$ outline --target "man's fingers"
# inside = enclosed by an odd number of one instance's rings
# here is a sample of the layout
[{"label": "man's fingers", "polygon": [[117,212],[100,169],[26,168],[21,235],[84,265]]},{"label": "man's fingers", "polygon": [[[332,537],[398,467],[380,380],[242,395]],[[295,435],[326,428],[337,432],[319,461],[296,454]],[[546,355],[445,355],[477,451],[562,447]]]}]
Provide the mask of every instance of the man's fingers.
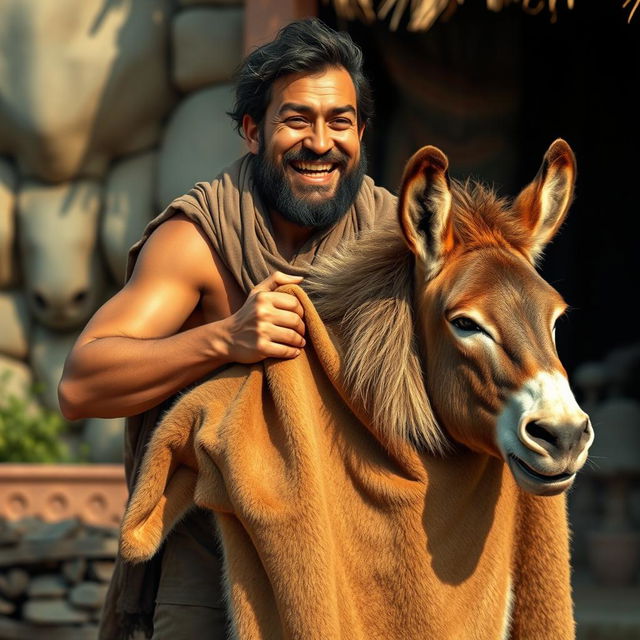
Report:
[{"label": "man's fingers", "polygon": [[302,306],[298,299],[293,295],[286,293],[274,292],[269,294],[269,302],[277,309],[294,312],[300,317],[304,317],[304,311]]},{"label": "man's fingers", "polygon": [[269,332],[269,336],[272,343],[278,343],[287,346],[301,348],[305,346],[306,342],[305,340],[299,332],[293,329],[275,326],[273,326]]},{"label": "man's fingers", "polygon": [[306,330],[304,323],[298,314],[294,312],[274,309],[268,320],[271,323],[276,326],[292,329],[294,330],[302,336],[304,336]]},{"label": "man's fingers", "polygon": [[301,350],[298,348],[293,347],[283,344],[272,342],[267,350],[265,350],[265,357],[269,357],[285,359],[289,359],[294,358],[300,354]]},{"label": "man's fingers", "polygon": [[296,276],[288,274],[278,271],[276,271],[270,276],[274,281],[276,283],[276,287],[281,286],[287,284],[298,284],[303,280],[303,276]]},{"label": "man's fingers", "polygon": [[252,289],[252,292],[265,291],[273,291],[280,286],[287,284],[299,284],[304,278],[300,276],[294,276],[277,271],[261,282]]},{"label": "man's fingers", "polygon": [[277,309],[294,312],[301,318],[304,314],[304,310],[298,299],[293,295],[286,293],[276,292],[258,291],[254,296],[254,300],[256,304],[256,308],[259,308],[261,313],[267,312],[268,314],[272,309]]}]

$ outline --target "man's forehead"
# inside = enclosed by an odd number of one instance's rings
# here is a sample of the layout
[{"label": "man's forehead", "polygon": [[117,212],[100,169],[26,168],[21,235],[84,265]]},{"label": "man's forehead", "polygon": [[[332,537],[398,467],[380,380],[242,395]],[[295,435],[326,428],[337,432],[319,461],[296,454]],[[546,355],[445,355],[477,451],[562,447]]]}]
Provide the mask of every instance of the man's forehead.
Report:
[{"label": "man's forehead", "polygon": [[319,72],[301,72],[280,77],[273,84],[269,109],[277,112],[289,105],[304,105],[314,108],[352,107],[355,111],[357,96],[351,75],[342,67],[330,67]]}]

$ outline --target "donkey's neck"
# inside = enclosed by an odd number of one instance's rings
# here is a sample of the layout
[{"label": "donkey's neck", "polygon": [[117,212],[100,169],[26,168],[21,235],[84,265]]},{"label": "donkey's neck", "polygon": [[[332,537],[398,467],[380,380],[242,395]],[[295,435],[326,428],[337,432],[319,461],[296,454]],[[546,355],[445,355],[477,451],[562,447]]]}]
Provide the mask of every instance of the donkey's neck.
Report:
[{"label": "donkey's neck", "polygon": [[400,234],[398,227],[394,225],[369,232],[356,241],[347,244],[338,252],[316,264],[304,285],[324,322],[333,328],[338,336],[343,357],[342,374],[347,391],[365,407],[372,421],[372,425],[391,446],[398,441],[411,441],[438,453],[443,452],[445,440],[439,428],[425,390],[422,363],[417,340],[413,309],[414,291],[413,277],[414,259]]}]

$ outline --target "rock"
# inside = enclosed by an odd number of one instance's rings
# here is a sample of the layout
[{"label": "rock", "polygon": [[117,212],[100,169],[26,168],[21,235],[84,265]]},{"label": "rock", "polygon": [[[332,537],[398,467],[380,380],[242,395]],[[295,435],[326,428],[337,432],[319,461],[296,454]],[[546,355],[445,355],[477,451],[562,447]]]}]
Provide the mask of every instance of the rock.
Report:
[{"label": "rock", "polygon": [[59,405],[57,395],[57,386],[62,374],[64,362],[77,337],[77,332],[59,332],[50,330],[45,327],[37,325],[33,329],[30,362],[35,377],[42,386],[41,397],[44,405],[52,410],[59,411]]},{"label": "rock", "polygon": [[[6,520],[0,518],[0,547],[7,546],[12,546],[16,544],[20,541],[20,536],[17,531],[7,524]],[[0,580],[3,578],[0,576]],[[1,586],[0,589],[1,592]]]},{"label": "rock", "polygon": [[86,524],[85,529],[87,535],[99,538],[119,538],[119,527],[113,526],[92,525]]},{"label": "rock", "polygon": [[100,225],[100,237],[103,251],[112,275],[118,285],[123,285],[127,259],[129,249],[141,236],[148,221],[153,218],[156,211],[154,190],[156,174],[156,153],[145,153],[121,161],[113,165],[108,175],[105,186],[105,204]]},{"label": "rock", "polygon": [[115,561],[103,560],[92,560],[89,564],[89,569],[88,574],[90,578],[99,582],[106,583],[110,582],[115,569]]},{"label": "rock", "polygon": [[115,557],[118,547],[118,541],[114,539],[86,537],[68,540],[61,540],[51,543],[39,542],[25,543],[9,549],[0,549],[0,568],[22,565],[36,568],[43,565],[50,566],[56,565],[60,561],[68,560],[78,557],[101,559]]},{"label": "rock", "polygon": [[86,445],[83,441],[82,436],[82,430],[84,427],[84,420],[78,420],[73,422],[68,422],[69,430],[59,435],[59,439],[61,443],[65,448],[68,453],[68,459],[75,462],[85,462],[87,458],[87,450]]},{"label": "rock", "polygon": [[28,302],[32,313],[42,325],[61,330],[82,327],[103,300],[105,281],[104,269],[96,249],[98,218],[102,204],[102,188],[96,181],[83,180],[55,186],[32,182],[25,183],[18,195],[18,228],[19,250]]},{"label": "rock", "polygon": [[31,598],[57,598],[65,595],[68,590],[68,586],[63,577],[58,574],[45,574],[32,577],[27,590],[27,595]]},{"label": "rock", "polygon": [[88,447],[88,461],[98,463],[122,463],[124,455],[124,442],[125,418],[103,419],[105,418],[91,418],[86,420],[83,433],[83,439]]},{"label": "rock", "polygon": [[28,533],[22,539],[26,542],[36,541],[51,542],[58,540],[72,538],[81,530],[82,524],[79,519],[74,517],[65,519],[60,521],[46,524],[41,528],[34,532]]},{"label": "rock", "polygon": [[0,615],[10,615],[16,610],[16,606],[13,602],[3,599],[5,598],[0,597]]},{"label": "rock", "polygon": [[30,622],[38,624],[81,624],[89,621],[89,613],[72,607],[66,600],[60,599],[31,599],[24,603],[23,610],[23,618]]},{"label": "rock", "polygon": [[110,158],[150,148],[158,139],[161,124],[173,100],[165,66],[168,35],[169,0],[142,0],[106,3],[101,0],[7,0],[0,4],[0,51],[5,52],[0,70],[0,153],[16,156],[23,173],[50,182],[63,182],[81,175],[97,177],[105,173]]},{"label": "rock", "polygon": [[[0,402],[3,406],[9,397],[14,396],[25,401],[35,411],[38,405],[32,390],[33,382],[31,370],[26,364],[21,361],[10,358],[0,355]],[[7,526],[13,528],[12,523]]]},{"label": "rock", "polygon": [[29,583],[30,577],[28,573],[23,569],[15,567],[16,568],[9,568],[3,576],[3,578],[0,582],[0,593],[7,598],[13,600],[20,598],[25,593]]},{"label": "rock", "polygon": [[233,107],[233,96],[232,87],[228,85],[222,85],[193,93],[183,99],[172,115],[167,125],[161,148],[158,167],[157,198],[160,208],[164,208],[175,198],[185,193],[198,181],[210,181],[224,168],[230,164],[246,151],[243,141],[232,126],[232,121],[225,113]]},{"label": "rock", "polygon": [[199,7],[179,12],[173,21],[172,27],[173,45],[173,77],[176,87],[183,92],[189,92],[211,84],[231,81],[236,68],[241,61],[243,40],[244,12],[241,7],[229,7],[207,8]]},{"label": "rock", "polygon": [[7,287],[14,283],[16,274],[15,263],[15,194],[17,178],[14,170],[7,160],[0,158],[0,288]]},{"label": "rock", "polygon": [[66,581],[72,584],[77,584],[85,577],[88,564],[85,558],[76,558],[69,560],[62,563],[61,571]]},{"label": "rock", "polygon": [[185,7],[198,6],[228,6],[232,5],[236,6],[240,6],[244,5],[244,0],[178,0],[178,4]]},{"label": "rock", "polygon": [[46,523],[41,518],[33,516],[27,516],[20,519],[10,522],[9,526],[15,530],[22,538],[26,535],[33,535],[45,527]]},{"label": "rock", "polygon": [[[29,339],[29,332],[31,324],[31,320],[26,299],[23,292],[19,290],[0,291],[0,353],[23,361],[28,357]],[[2,249],[0,249],[0,260],[2,260]]]},{"label": "rock", "polygon": [[99,609],[103,606],[108,588],[108,584],[101,584],[93,582],[84,582],[73,587],[69,594],[69,601],[75,606],[84,609],[90,609],[94,610]]}]

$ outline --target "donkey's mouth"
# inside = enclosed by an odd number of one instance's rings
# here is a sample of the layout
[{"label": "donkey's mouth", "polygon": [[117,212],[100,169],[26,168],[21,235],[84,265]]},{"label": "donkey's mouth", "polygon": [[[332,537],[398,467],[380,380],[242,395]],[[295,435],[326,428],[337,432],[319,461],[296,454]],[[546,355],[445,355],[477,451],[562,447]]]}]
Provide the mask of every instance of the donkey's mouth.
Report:
[{"label": "donkey's mouth", "polygon": [[521,470],[528,476],[535,481],[547,484],[562,483],[574,477],[575,473],[566,472],[561,474],[551,475],[543,474],[535,470],[518,457],[510,453],[509,457],[517,466]]}]

